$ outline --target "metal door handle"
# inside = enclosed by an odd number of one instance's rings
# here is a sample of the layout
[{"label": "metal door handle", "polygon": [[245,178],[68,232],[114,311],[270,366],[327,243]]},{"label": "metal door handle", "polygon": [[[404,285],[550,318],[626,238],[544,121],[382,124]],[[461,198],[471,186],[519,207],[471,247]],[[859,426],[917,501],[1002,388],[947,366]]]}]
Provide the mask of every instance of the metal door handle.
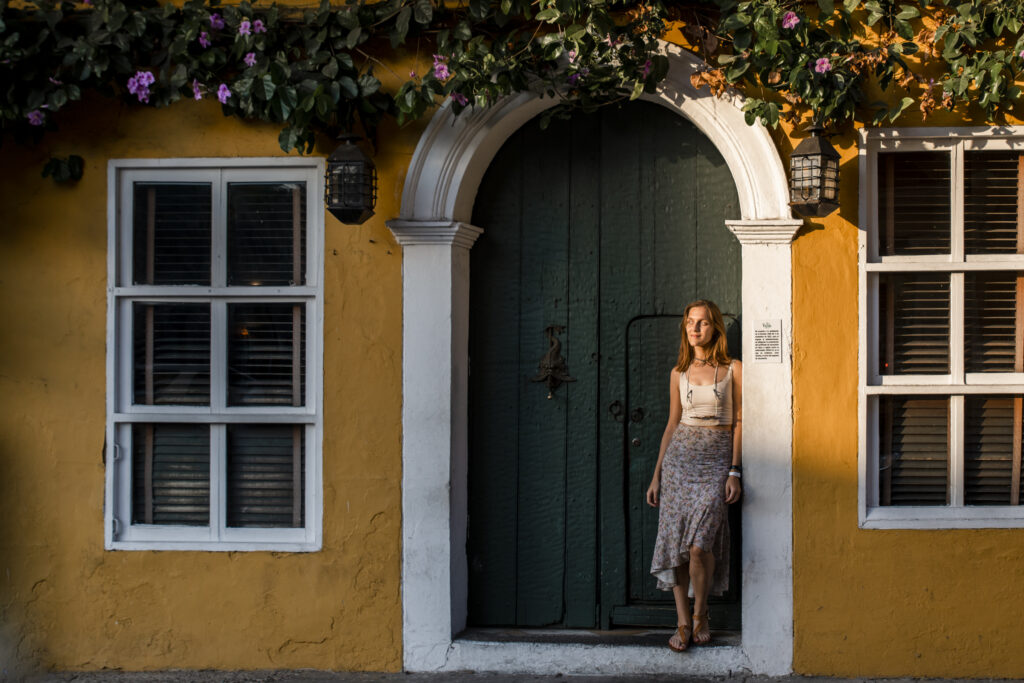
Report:
[{"label": "metal door handle", "polygon": [[637,437],[636,437],[631,440],[632,447],[639,447],[641,444],[641,439]]}]

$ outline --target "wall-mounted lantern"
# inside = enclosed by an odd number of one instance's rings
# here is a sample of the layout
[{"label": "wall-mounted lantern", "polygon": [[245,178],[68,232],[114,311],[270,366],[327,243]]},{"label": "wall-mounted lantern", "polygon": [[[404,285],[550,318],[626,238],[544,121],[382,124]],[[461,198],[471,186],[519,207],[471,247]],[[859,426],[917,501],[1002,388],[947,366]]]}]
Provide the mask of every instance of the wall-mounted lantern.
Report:
[{"label": "wall-mounted lantern", "polygon": [[342,223],[350,225],[360,225],[374,215],[374,209],[377,196],[377,178],[375,165],[355,143],[360,137],[353,135],[345,135],[338,138],[344,141],[328,158],[325,179],[325,208]]},{"label": "wall-mounted lantern", "polygon": [[825,129],[819,124],[814,122],[808,130],[812,136],[803,140],[791,154],[790,175],[791,206],[798,214],[808,217],[821,217],[826,216],[839,208],[839,163],[840,155],[823,135]]}]

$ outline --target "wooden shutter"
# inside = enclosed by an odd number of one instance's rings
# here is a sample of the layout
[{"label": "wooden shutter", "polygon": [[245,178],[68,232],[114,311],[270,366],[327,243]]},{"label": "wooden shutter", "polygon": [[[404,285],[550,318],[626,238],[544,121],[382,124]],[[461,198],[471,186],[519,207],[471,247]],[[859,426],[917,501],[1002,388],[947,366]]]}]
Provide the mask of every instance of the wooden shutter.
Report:
[{"label": "wooden shutter", "polygon": [[275,405],[304,406],[305,386],[305,345],[304,305],[299,303],[268,303],[264,304],[232,304],[228,305],[229,333],[228,405]]},{"label": "wooden shutter", "polygon": [[966,396],[965,401],[965,411],[966,415],[964,455],[965,503],[969,505],[1011,505],[1011,474],[1013,467],[1014,437],[1014,399],[1009,397],[986,397]]},{"label": "wooden shutter", "polygon": [[881,397],[879,484],[881,505],[943,505],[948,503],[949,441],[948,431],[949,419],[948,398],[912,397],[887,397]]},{"label": "wooden shutter", "polygon": [[967,372],[1014,372],[1017,340],[1017,298],[1018,278],[1016,274],[996,272],[992,273],[966,272],[965,277],[965,360]]},{"label": "wooden shutter", "polygon": [[227,281],[229,285],[249,285],[282,286],[305,284],[305,254],[306,192],[305,183],[278,184],[262,183],[229,183],[227,187],[228,197],[227,245],[228,249],[228,266]]},{"label": "wooden shutter", "polygon": [[210,307],[208,303],[194,304],[155,304],[135,302],[133,306],[134,403],[144,405],[208,405],[210,392]]},{"label": "wooden shutter", "polygon": [[949,372],[950,284],[949,274],[920,273],[916,274],[881,274],[879,281],[879,342],[880,374],[945,374]]},{"label": "wooden shutter", "polygon": [[964,245],[966,254],[1010,254],[1019,253],[1018,248],[1018,183],[1020,153],[1015,151],[967,151],[964,160],[965,185],[964,192]]},{"label": "wooden shutter", "polygon": [[209,427],[205,425],[173,424],[134,424],[132,428],[132,467],[133,477],[132,498],[133,522],[137,524],[159,524],[205,526],[209,524],[209,495],[210,471]]},{"label": "wooden shutter", "polygon": [[232,527],[300,527],[304,526],[305,454],[304,426],[298,425],[239,425],[228,425],[228,439],[227,524]]},{"label": "wooden shutter", "polygon": [[878,154],[879,238],[879,253],[884,255],[949,254],[951,245],[950,156],[948,152],[882,153]]},{"label": "wooden shutter", "polygon": [[211,281],[211,237],[212,191],[209,183],[135,183],[133,187],[133,280],[135,284],[147,285],[209,285]]}]

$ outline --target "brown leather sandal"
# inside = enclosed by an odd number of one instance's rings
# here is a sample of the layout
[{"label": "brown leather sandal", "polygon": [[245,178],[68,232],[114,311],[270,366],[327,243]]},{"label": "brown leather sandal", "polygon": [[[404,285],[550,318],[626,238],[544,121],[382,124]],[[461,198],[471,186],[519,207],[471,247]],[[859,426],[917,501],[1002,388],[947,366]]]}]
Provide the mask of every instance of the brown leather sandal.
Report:
[{"label": "brown leather sandal", "polygon": [[[709,615],[706,613],[702,615],[693,614],[693,645],[708,645],[711,641],[711,632],[709,626]],[[698,634],[702,635],[706,634],[706,640],[697,640]]]},{"label": "brown leather sandal", "polygon": [[682,643],[681,647],[674,646],[670,639],[669,646],[670,649],[676,652],[682,652],[687,650],[691,636],[692,628],[690,624],[685,624],[677,627],[677,633]]}]

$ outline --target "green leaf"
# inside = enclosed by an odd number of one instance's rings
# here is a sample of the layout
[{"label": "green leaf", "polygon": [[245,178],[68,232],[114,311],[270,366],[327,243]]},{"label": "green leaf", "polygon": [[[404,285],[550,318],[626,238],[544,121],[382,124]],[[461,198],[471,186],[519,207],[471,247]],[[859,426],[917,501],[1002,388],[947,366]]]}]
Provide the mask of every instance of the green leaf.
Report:
[{"label": "green leaf", "polygon": [[348,76],[344,76],[337,80],[347,99],[356,99],[359,94],[359,90],[358,86],[354,80]]},{"label": "green leaf", "polygon": [[401,10],[397,16],[395,24],[395,34],[398,38],[398,43],[402,43],[408,32],[410,20],[412,16],[412,10],[411,6],[405,5]]},{"label": "green leaf", "polygon": [[556,8],[549,8],[539,12],[535,15],[534,20],[551,23],[557,21],[561,14]]},{"label": "green leaf", "polygon": [[913,98],[908,97],[904,97],[895,105],[889,109],[888,116],[890,122],[894,122],[906,109],[914,103]]},{"label": "green leaf", "polygon": [[473,37],[473,33],[469,23],[465,21],[460,21],[455,27],[453,31],[453,35],[457,40],[468,41]]},{"label": "green leaf", "polygon": [[843,4],[844,8],[848,13],[852,13],[859,7],[861,0],[844,0]]},{"label": "green leaf", "polygon": [[325,66],[321,69],[321,73],[326,77],[333,80],[337,77],[339,70],[339,66],[337,60],[333,59],[329,59]]},{"label": "green leaf", "polygon": [[900,6],[901,11],[895,15],[897,19],[907,20],[919,17],[920,13],[919,9],[911,5],[904,4]]},{"label": "green leaf", "polygon": [[584,35],[585,37],[587,31],[585,27],[579,24],[573,24],[566,29],[565,32],[566,38],[572,41],[579,41]]},{"label": "green leaf", "polygon": [[424,26],[429,24],[433,16],[433,7],[430,0],[415,0],[414,5],[414,18],[417,23]]},{"label": "green leaf", "polygon": [[740,12],[735,14],[730,15],[721,23],[721,30],[730,32],[748,25],[751,23],[751,19],[749,15]]}]

